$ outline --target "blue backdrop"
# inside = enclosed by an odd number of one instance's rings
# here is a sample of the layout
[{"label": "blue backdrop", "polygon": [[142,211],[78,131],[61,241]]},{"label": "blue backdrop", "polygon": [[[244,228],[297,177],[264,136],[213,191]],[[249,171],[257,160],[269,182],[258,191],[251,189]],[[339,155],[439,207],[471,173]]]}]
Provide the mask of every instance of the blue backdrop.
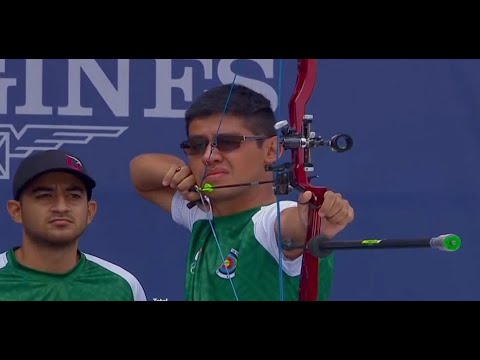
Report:
[{"label": "blue backdrop", "polygon": [[[459,234],[464,241],[461,250],[453,254],[425,249],[338,252],[332,300],[480,300],[479,263],[475,259],[480,252],[480,244],[475,235],[480,217],[479,205],[480,161],[480,60],[318,60],[317,85],[313,99],[309,103],[309,111],[315,115],[314,128],[325,138],[339,132],[349,133],[356,143],[349,153],[335,154],[321,148],[314,153],[318,184],[329,186],[348,198],[356,211],[356,220],[338,239],[349,239],[376,237],[429,237],[451,232]],[[146,152],[173,152],[182,157],[178,144],[185,138],[183,114],[193,98],[210,87],[232,81],[235,72],[237,80],[265,93],[278,108],[279,118],[284,118],[296,75],[295,60],[284,61],[282,88],[280,99],[278,82],[280,63],[277,59],[243,60],[198,59],[194,60],[64,59],[0,60],[0,201],[3,205],[11,196],[10,180],[21,158],[34,149],[60,146],[79,155],[99,182],[94,195],[99,203],[97,217],[82,239],[82,249],[119,264],[135,274],[143,284],[149,299],[182,300],[188,233],[172,222],[169,216],[137,196],[129,179],[129,160],[138,154]],[[20,243],[22,230],[10,220],[4,206],[0,220],[2,232],[0,251]]]}]

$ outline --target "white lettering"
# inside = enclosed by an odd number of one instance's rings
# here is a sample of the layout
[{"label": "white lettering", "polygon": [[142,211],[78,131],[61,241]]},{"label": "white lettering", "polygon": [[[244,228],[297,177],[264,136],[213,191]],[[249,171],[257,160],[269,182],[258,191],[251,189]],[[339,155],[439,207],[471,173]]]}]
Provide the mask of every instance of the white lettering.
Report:
[{"label": "white lettering", "polygon": [[[273,110],[276,111],[278,104],[278,96],[274,88],[267,83],[263,81],[237,75],[235,83],[247,86],[262,94],[271,101]],[[232,65],[237,59],[223,59],[219,62],[218,69],[218,77],[223,84],[232,82],[234,78],[234,73],[231,69]],[[274,76],[274,59],[251,59],[260,65],[261,68],[266,77],[272,79]]]},{"label": "white lettering", "polygon": [[[111,64],[102,64],[100,60],[90,59],[68,59],[68,70],[63,74],[64,67],[59,67],[57,71],[61,71],[66,81],[61,81],[61,89],[53,89],[60,83],[50,81],[49,69],[44,63],[45,59],[26,59],[25,64],[25,100],[23,104],[16,103],[15,114],[32,115],[50,115],[54,114],[70,116],[93,116],[99,107],[93,104],[95,89],[115,117],[130,117],[130,91],[135,101],[140,101],[138,90],[130,88],[130,59],[112,59],[114,73],[109,72]],[[274,111],[278,106],[278,96],[274,88],[265,80],[274,79],[274,59],[220,59],[215,69],[213,59],[155,59],[155,67],[151,78],[155,77],[154,106],[143,110],[144,118],[183,118],[188,105],[199,92],[208,90],[215,71],[220,83],[231,83],[236,72],[243,68],[237,61],[246,61],[259,68],[249,75],[242,69],[242,75],[237,75],[235,82],[246,85],[263,94],[271,101]],[[9,87],[18,86],[18,76],[0,78],[0,114],[6,114],[12,107],[12,95],[7,92]],[[65,94],[65,99],[55,98],[55,103],[48,107],[44,103],[45,91],[49,92],[54,91],[61,95]],[[0,58],[0,74],[5,73],[6,60]]]},{"label": "white lettering", "polygon": [[58,107],[58,115],[87,116],[93,116],[93,109],[90,107],[85,107],[81,105],[81,72],[83,71],[90,80],[92,84],[102,97],[115,116],[119,117],[123,116],[125,117],[129,116],[129,59],[118,59],[117,72],[117,89],[109,79],[95,59],[69,59],[68,82],[68,105],[64,107]]},{"label": "white lettering", "polygon": [[[144,117],[183,118],[186,109],[173,109],[172,92],[173,87],[181,89],[184,95],[184,101],[193,101],[193,67],[185,67],[183,74],[180,78],[174,79],[172,73],[173,64],[173,59],[156,59],[156,86],[155,97],[156,101],[155,108],[147,108],[144,112]],[[205,75],[205,79],[213,79],[213,59],[191,59],[201,63]]]},{"label": "white lettering", "polygon": [[15,107],[15,114],[38,115],[52,115],[52,107],[43,105],[43,59],[26,59],[25,105]]},{"label": "white lettering", "polygon": [[[16,86],[17,80],[13,78],[0,78],[0,114],[6,114],[7,112],[7,101],[8,97],[7,96],[7,91],[8,87],[12,86]],[[0,73],[4,73],[5,71],[5,59],[0,59]]]}]

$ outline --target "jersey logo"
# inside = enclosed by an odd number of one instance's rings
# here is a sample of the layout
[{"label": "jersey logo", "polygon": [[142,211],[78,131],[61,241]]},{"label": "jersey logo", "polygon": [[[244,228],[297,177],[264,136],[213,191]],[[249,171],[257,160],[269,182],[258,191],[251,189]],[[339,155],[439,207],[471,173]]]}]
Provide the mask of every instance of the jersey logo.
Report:
[{"label": "jersey logo", "polygon": [[200,255],[202,251],[202,249],[199,249],[196,254],[192,263],[190,267],[190,273],[193,274],[195,273],[195,269]]},{"label": "jersey logo", "polygon": [[224,279],[227,279],[235,277],[238,258],[238,251],[232,248],[226,258],[224,263],[217,269],[216,274],[220,277]]}]

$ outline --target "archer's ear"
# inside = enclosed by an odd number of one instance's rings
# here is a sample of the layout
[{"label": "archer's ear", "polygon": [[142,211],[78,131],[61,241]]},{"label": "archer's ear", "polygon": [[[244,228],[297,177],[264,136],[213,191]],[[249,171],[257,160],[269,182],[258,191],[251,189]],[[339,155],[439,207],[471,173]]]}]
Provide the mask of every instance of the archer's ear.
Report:
[{"label": "archer's ear", "polygon": [[90,200],[88,203],[88,212],[87,223],[90,224],[93,220],[96,214],[97,210],[97,202],[93,200]]},{"label": "archer's ear", "polygon": [[[277,159],[277,136],[274,136],[270,138],[265,140],[266,155],[265,159],[265,163],[268,164],[273,164]],[[279,148],[278,149],[278,156],[279,158],[283,155],[284,149],[282,145],[278,144]]]},{"label": "archer's ear", "polygon": [[13,221],[21,225],[22,221],[21,202],[14,200],[9,200],[7,203],[7,210]]}]

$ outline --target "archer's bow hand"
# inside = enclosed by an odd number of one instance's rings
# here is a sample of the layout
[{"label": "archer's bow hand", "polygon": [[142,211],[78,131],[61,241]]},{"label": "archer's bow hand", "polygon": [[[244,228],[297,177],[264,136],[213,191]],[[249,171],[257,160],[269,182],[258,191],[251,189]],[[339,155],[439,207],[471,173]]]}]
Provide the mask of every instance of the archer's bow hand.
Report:
[{"label": "archer's bow hand", "polygon": [[[321,235],[324,235],[329,238],[333,238],[345,228],[350,223],[354,220],[354,210],[346,199],[343,199],[341,194],[329,190],[324,195],[324,200],[322,205],[318,211],[316,216],[321,217]],[[307,191],[300,194],[298,200],[298,209],[300,220],[305,228],[306,229],[308,222],[308,218],[309,202],[312,196],[311,191]]]}]

